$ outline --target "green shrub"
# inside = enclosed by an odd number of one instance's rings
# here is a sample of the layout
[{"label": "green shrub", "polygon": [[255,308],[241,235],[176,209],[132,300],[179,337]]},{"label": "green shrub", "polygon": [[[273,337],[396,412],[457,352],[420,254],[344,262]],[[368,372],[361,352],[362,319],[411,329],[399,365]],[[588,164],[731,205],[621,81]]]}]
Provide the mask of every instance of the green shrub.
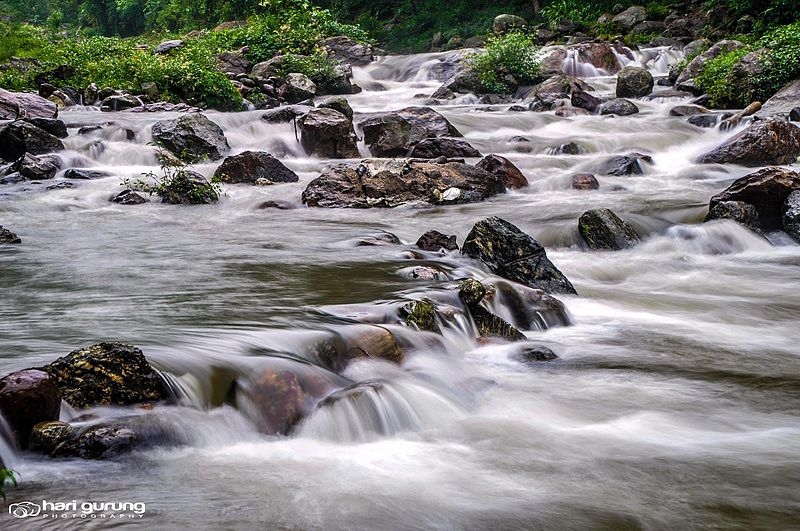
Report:
[{"label": "green shrub", "polygon": [[565,20],[582,24],[589,25],[595,23],[602,13],[605,6],[603,2],[586,2],[582,0],[554,0],[545,4],[540,13],[553,29],[561,22]]},{"label": "green shrub", "polygon": [[731,81],[731,72],[734,65],[744,56],[749,53],[749,49],[745,47],[728,53],[720,55],[715,58],[708,61],[701,72],[695,79],[695,84],[711,96],[712,104],[718,106],[725,106],[738,103],[743,96],[736,92]]},{"label": "green shrub", "polygon": [[535,82],[539,73],[539,51],[530,37],[518,32],[514,32],[498,37],[491,37],[488,41],[484,51],[474,54],[468,58],[468,65],[475,72],[485,91],[495,93],[507,93],[512,89],[504,79],[506,75],[511,75],[520,84],[527,84]]}]

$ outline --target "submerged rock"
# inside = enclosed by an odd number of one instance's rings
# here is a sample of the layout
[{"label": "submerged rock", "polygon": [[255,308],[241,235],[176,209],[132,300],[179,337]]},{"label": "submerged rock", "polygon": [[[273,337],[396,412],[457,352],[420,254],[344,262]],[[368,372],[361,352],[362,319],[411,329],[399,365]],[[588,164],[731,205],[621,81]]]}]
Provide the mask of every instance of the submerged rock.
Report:
[{"label": "submerged rock", "polygon": [[333,109],[312,109],[297,121],[301,134],[301,144],[307,153],[323,158],[355,158],[359,157],[356,141],[356,137],[352,122],[343,114]]},{"label": "submerged rock", "polygon": [[499,178],[507,188],[515,189],[525,187],[529,184],[527,179],[524,175],[511,161],[504,157],[498,155],[490,154],[483,158],[476,166]]},{"label": "submerged rock", "polygon": [[436,314],[436,308],[432,301],[427,299],[423,299],[411,303],[402,309],[406,324],[415,327],[420,330],[435,333],[442,333],[438,324]]},{"label": "submerged rock", "polygon": [[605,208],[588,210],[581,215],[578,224],[580,235],[590,248],[594,250],[619,250],[631,247],[639,242],[639,237],[631,226],[609,209]]},{"label": "submerged rock", "polygon": [[477,223],[472,229],[466,239],[462,248],[462,254],[481,261],[487,265],[495,274],[524,285],[555,293],[576,294],[575,289],[569,281],[548,259],[544,247],[535,240],[521,231],[517,227],[498,217],[491,217]]},{"label": "submerged rock", "polygon": [[8,172],[18,172],[25,180],[47,180],[52,179],[60,168],[60,160],[54,156],[37,156],[26,153],[11,165]]},{"label": "submerged rock", "polygon": [[174,204],[184,204],[188,205],[211,204],[216,203],[219,199],[219,195],[216,188],[212,184],[208,182],[204,176],[194,171],[182,169],[177,171],[171,178],[164,182],[157,192],[161,197],[163,203]]},{"label": "submerged rock", "polygon": [[709,207],[710,211],[716,211],[718,204],[724,202],[743,202],[752,205],[757,212],[760,226],[764,231],[779,230],[783,228],[783,216],[787,199],[792,192],[800,189],[800,174],[783,168],[772,167],[762,169],[734,181],[728,188],[711,198]]},{"label": "submerged rock", "polygon": [[728,219],[741,224],[759,233],[761,228],[758,212],[754,206],[748,203],[741,201],[721,201],[712,206],[704,221],[710,221],[720,219]]},{"label": "submerged rock", "polygon": [[113,197],[112,196],[111,202],[124,205],[134,205],[143,204],[149,202],[149,199],[146,198],[132,190],[127,189],[120,192]]},{"label": "submerged rock", "polygon": [[652,157],[638,153],[633,153],[623,156],[617,156],[610,159],[605,163],[602,169],[603,173],[607,175],[621,176],[628,175],[640,175],[644,173],[644,163],[652,165],[653,161]]},{"label": "submerged rock", "polygon": [[170,396],[164,381],[148,363],[141,350],[131,345],[120,343],[105,342],[76,350],[40,369],[52,376],[60,389],[63,399],[73,407],[81,409],[96,405],[126,405],[164,400]]},{"label": "submerged rock", "polygon": [[791,193],[787,198],[785,202],[785,210],[782,221],[784,231],[796,240],[800,242],[800,189]]},{"label": "submerged rock", "polygon": [[0,244],[20,244],[21,240],[16,234],[0,225]]},{"label": "submerged rock", "polygon": [[235,183],[246,183],[253,184],[259,179],[265,179],[272,182],[295,182],[299,180],[297,174],[288,168],[276,158],[267,152],[246,151],[226,158],[215,172],[214,177],[222,182]]},{"label": "submerged rock", "polygon": [[196,162],[206,160],[218,160],[231,150],[221,128],[201,113],[191,113],[172,120],[157,121],[152,128],[153,139],[155,143],[165,148],[185,162]]},{"label": "submerged rock", "polygon": [[34,369],[29,369],[10,374],[0,379],[0,413],[5,420],[15,436],[17,442],[21,448],[27,448],[33,427],[40,422],[57,420],[59,415],[61,400],[61,395],[55,380],[48,373]]},{"label": "submerged rock", "polygon": [[593,174],[585,173],[580,173],[582,174],[577,174],[571,177],[571,188],[577,190],[595,190],[599,188],[599,183],[596,178]]},{"label": "submerged rock", "polygon": [[800,155],[800,128],[788,122],[774,119],[755,121],[745,129],[710,152],[703,155],[699,158],[698,163],[739,164],[744,166],[755,167],[767,165],[786,165],[795,163]]},{"label": "submerged rock", "polygon": [[28,122],[19,120],[0,127],[0,157],[9,162],[17,160],[25,154],[37,155],[64,150],[64,146],[60,139],[40,128]]},{"label": "submerged rock", "polygon": [[486,286],[474,279],[466,279],[459,286],[459,297],[467,308],[472,318],[478,332],[481,337],[497,337],[513,341],[525,339],[524,335],[512,325],[498,316],[493,314],[480,305],[487,292]]},{"label": "submerged rock", "polygon": [[423,250],[437,252],[444,250],[451,251],[458,250],[458,247],[455,235],[446,235],[440,232],[431,229],[421,236],[416,243],[417,247]]},{"label": "submerged rock", "polygon": [[111,176],[107,172],[94,170],[87,170],[83,169],[69,168],[64,174],[64,178],[70,179],[83,180],[91,180],[103,178]]},{"label": "submerged rock", "polygon": [[[271,435],[287,435],[292,428],[303,416],[305,409],[305,402],[309,398],[303,390],[297,375],[290,371],[270,368],[260,373],[251,380],[242,383],[240,387],[242,392],[241,399],[237,393],[237,405],[251,412],[251,416],[261,432]],[[243,401],[249,402],[249,408]]]},{"label": "submerged rock", "polygon": [[541,345],[532,345],[530,346],[526,346],[513,353],[512,358],[523,363],[534,363],[550,361],[558,359],[558,356],[548,347]]}]

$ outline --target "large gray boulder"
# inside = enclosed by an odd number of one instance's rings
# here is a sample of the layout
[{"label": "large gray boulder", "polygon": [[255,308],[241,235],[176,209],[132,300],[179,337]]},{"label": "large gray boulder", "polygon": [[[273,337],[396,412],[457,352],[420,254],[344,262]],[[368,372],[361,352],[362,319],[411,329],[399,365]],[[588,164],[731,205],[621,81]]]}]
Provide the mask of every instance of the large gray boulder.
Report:
[{"label": "large gray boulder", "polygon": [[285,83],[281,89],[281,94],[288,103],[296,103],[313,98],[317,93],[317,86],[312,80],[302,73],[289,73],[285,79]]},{"label": "large gray boulder", "polygon": [[618,98],[639,98],[647,96],[652,92],[654,85],[654,79],[650,72],[640,67],[630,66],[624,68],[618,73],[617,78],[616,94]]},{"label": "large gray boulder", "polygon": [[770,117],[788,115],[795,109],[800,106],[800,78],[787,84],[767,101],[766,101],[757,115],[761,117]]},{"label": "large gray boulder", "polygon": [[329,57],[343,63],[355,66],[364,66],[374,61],[374,56],[372,47],[366,44],[359,43],[345,36],[337,36],[325,39],[322,44],[326,50]]},{"label": "large gray boulder", "polygon": [[60,139],[40,128],[26,121],[17,120],[0,128],[0,157],[9,162],[17,160],[25,154],[37,155],[64,150],[64,146]]},{"label": "large gray boulder", "polygon": [[13,92],[0,88],[0,120],[15,120],[19,118],[55,118],[58,114],[58,108],[54,103],[36,94],[19,92]]},{"label": "large gray boulder", "polygon": [[611,23],[616,26],[624,30],[630,30],[647,19],[647,11],[645,7],[641,6],[633,6],[626,9],[612,18]]},{"label": "large gray boulder", "polygon": [[457,138],[437,137],[435,138],[427,138],[415,145],[411,151],[410,156],[414,158],[432,159],[442,157],[451,158],[474,157],[480,157],[481,155],[474,147],[464,140]]},{"label": "large gray boulder", "polygon": [[389,114],[370,118],[360,123],[359,126],[363,133],[364,140],[374,156],[381,157],[399,157],[406,156],[412,147],[428,137],[428,130],[420,125],[414,124],[397,114]]},{"label": "large gray boulder", "polygon": [[493,19],[492,30],[495,35],[502,35],[517,31],[525,31],[527,28],[527,24],[526,20],[519,16],[508,14],[500,14]]},{"label": "large gray boulder", "polygon": [[26,153],[11,165],[8,172],[18,172],[25,180],[45,180],[52,179],[60,168],[60,160],[55,156],[37,156]]},{"label": "large gray boulder", "polygon": [[695,91],[694,83],[688,83],[695,78],[704,68],[706,63],[720,55],[726,54],[737,49],[744,47],[743,43],[733,40],[724,40],[717,43],[706,51],[697,56],[691,61],[686,66],[677,79],[675,83],[676,88],[683,90]]},{"label": "large gray boulder", "polygon": [[491,217],[477,223],[469,233],[462,247],[462,253],[487,265],[492,272],[507,279],[535,288],[544,290],[545,292],[575,294],[576,292],[569,280],[550,262],[542,245],[510,223],[498,217]]},{"label": "large gray boulder", "polygon": [[168,150],[185,162],[196,162],[204,160],[218,160],[230,151],[227,140],[221,128],[202,113],[192,113],[180,117],[176,119],[159,121],[152,126],[152,133],[154,142]]},{"label": "large gray boulder", "polygon": [[602,208],[586,211],[580,216],[578,224],[579,233],[591,250],[619,250],[631,247],[639,241],[639,237],[631,226],[610,209]]},{"label": "large gray boulder", "polygon": [[711,198],[709,206],[710,211],[714,211],[719,204],[725,202],[740,202],[752,205],[758,213],[759,226],[767,231],[783,229],[783,217],[786,207],[786,201],[792,193],[800,189],[800,174],[787,169],[776,167],[769,167],[757,171],[734,181],[728,188]]},{"label": "large gray boulder", "polygon": [[235,183],[247,183],[254,184],[262,179],[271,182],[297,182],[299,179],[296,173],[291,170],[269,153],[263,152],[246,151],[226,158],[215,172],[214,177],[222,182]]},{"label": "large gray boulder", "polygon": [[709,221],[726,219],[734,221],[755,231],[761,231],[761,225],[757,209],[752,205],[743,201],[719,201],[709,208],[709,212],[704,221]]},{"label": "large gray boulder", "polygon": [[298,125],[301,132],[301,144],[307,153],[322,158],[329,158],[338,159],[359,157],[355,133],[352,122],[343,114],[335,110],[323,108],[324,109],[312,109],[306,114],[297,120]]},{"label": "large gray boulder", "polygon": [[800,155],[800,128],[788,122],[776,119],[755,121],[745,129],[710,152],[701,156],[698,161],[702,163],[735,164],[751,167],[770,165],[785,165],[795,163]]}]

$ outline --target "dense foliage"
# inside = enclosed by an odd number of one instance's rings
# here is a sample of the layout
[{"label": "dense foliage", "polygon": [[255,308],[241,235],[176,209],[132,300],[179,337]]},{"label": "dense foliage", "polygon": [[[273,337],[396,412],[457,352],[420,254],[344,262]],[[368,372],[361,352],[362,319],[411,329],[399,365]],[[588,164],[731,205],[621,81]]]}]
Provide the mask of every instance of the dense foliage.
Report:
[{"label": "dense foliage", "polygon": [[[720,106],[730,106],[743,107],[754,101],[764,101],[790,81],[800,78],[800,21],[771,31],[761,38],[744,48],[719,56],[708,62],[696,80],[697,86],[711,95],[714,104]],[[737,80],[734,67],[745,55],[758,50],[763,50],[763,54],[759,60],[763,68],[763,73],[757,74],[751,79]]]},{"label": "dense foliage", "polygon": [[492,93],[506,93],[510,91],[511,87],[507,76],[511,76],[515,82],[523,85],[535,82],[539,71],[539,51],[529,36],[516,32],[499,37],[493,37],[489,39],[484,50],[471,56],[468,61],[470,67],[477,75],[485,91]]}]

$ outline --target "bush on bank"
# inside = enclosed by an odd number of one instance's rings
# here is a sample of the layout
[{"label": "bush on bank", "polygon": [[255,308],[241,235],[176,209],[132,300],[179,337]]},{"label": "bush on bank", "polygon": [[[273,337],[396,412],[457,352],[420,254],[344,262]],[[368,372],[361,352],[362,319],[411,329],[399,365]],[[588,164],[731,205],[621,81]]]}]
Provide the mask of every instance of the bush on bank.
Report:
[{"label": "bush on bank", "polygon": [[522,85],[535,83],[539,73],[539,49],[530,37],[518,32],[514,32],[498,37],[493,37],[489,39],[484,50],[469,57],[468,65],[477,76],[484,90],[490,93],[508,93],[514,89],[513,84]]}]

